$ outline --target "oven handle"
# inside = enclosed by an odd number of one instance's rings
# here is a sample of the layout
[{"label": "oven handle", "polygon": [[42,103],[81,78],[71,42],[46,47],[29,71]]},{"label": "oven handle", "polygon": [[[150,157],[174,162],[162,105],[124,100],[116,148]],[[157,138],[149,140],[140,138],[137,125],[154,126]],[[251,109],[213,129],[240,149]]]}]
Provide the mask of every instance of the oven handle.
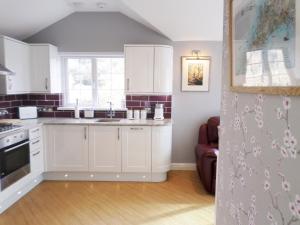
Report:
[{"label": "oven handle", "polygon": [[23,143],[8,149],[4,150],[4,153],[10,152],[11,151],[22,146],[30,143],[30,141],[27,141]]}]

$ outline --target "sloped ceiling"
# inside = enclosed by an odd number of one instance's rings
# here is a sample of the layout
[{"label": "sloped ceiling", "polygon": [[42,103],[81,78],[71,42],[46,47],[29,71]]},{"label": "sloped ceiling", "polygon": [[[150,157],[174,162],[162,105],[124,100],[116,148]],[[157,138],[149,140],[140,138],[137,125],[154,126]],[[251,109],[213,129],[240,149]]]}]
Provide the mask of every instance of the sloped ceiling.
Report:
[{"label": "sloped ceiling", "polygon": [[155,27],[161,32],[172,40],[175,41],[207,40],[222,40],[223,12],[223,0],[123,0],[124,3],[130,7],[130,8]]},{"label": "sloped ceiling", "polygon": [[11,37],[16,38],[21,40],[26,38],[65,17],[72,13],[72,9],[68,6],[66,2],[62,0],[0,0],[0,34],[6,35]]},{"label": "sloped ceiling", "polygon": [[54,23],[74,12],[81,11],[118,11],[160,33],[175,41],[206,40],[222,40],[223,0],[0,0],[0,34],[6,35],[22,40],[32,35]]}]

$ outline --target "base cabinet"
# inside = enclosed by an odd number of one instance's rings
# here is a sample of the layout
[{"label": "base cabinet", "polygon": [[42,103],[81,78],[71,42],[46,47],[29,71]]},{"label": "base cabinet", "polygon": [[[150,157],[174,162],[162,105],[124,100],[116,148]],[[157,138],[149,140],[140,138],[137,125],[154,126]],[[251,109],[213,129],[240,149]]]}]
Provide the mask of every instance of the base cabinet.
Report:
[{"label": "base cabinet", "polygon": [[46,171],[45,178],[52,180],[77,180],[138,181],[165,181],[167,172],[170,170],[171,160],[172,126],[101,126],[91,125],[87,126],[79,125],[47,125],[45,129],[46,151]]},{"label": "base cabinet", "polygon": [[51,125],[46,127],[47,154],[47,161],[46,159],[47,167],[47,171],[88,171],[89,167],[88,156],[88,126],[76,125]]},{"label": "base cabinet", "polygon": [[121,127],[109,126],[90,126],[89,129],[89,171],[94,172],[121,172],[121,131]]},{"label": "base cabinet", "polygon": [[122,130],[122,172],[151,172],[151,127],[139,127],[135,126],[133,127],[124,127]]},{"label": "base cabinet", "polygon": [[160,173],[169,171],[171,168],[171,163],[172,141],[172,126],[161,126],[159,127],[153,127],[152,130],[152,172],[156,173]]}]

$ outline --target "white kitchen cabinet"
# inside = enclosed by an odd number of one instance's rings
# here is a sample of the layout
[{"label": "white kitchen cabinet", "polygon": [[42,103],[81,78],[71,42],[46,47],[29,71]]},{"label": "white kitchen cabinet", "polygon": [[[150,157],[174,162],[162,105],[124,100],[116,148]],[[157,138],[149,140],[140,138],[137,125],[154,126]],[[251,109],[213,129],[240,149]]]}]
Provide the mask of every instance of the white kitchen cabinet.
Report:
[{"label": "white kitchen cabinet", "polygon": [[116,126],[90,126],[89,129],[89,171],[96,172],[121,172],[121,128]]},{"label": "white kitchen cabinet", "polygon": [[133,126],[131,127],[123,127],[122,130],[122,172],[151,172],[151,127],[141,126]]},{"label": "white kitchen cabinet", "polygon": [[78,125],[50,125],[46,127],[47,163],[47,170],[50,171],[82,171],[80,172],[88,171],[89,167],[88,152],[88,126]]},{"label": "white kitchen cabinet", "polygon": [[173,48],[172,48],[168,46],[156,46],[155,49],[154,71],[154,93],[172,93],[173,83]]},{"label": "white kitchen cabinet", "polygon": [[15,73],[15,75],[9,76],[0,76],[0,94],[14,94],[29,93],[31,88],[30,83],[30,49],[29,45],[23,42],[10,38],[4,36],[0,36],[0,63]]},{"label": "white kitchen cabinet", "polygon": [[30,161],[31,173],[33,177],[36,177],[40,175],[44,172],[44,160],[43,141],[42,129],[39,125],[39,127],[33,128],[29,130],[30,146]]},{"label": "white kitchen cabinet", "polygon": [[156,127],[152,127],[152,172],[157,173],[163,173],[169,171],[171,168],[171,163],[172,141],[172,126],[154,126]]},{"label": "white kitchen cabinet", "polygon": [[44,164],[43,153],[42,149],[38,149],[35,151],[31,151],[30,154],[30,162],[31,172],[33,176],[37,176],[43,173],[44,171]]},{"label": "white kitchen cabinet", "polygon": [[168,94],[172,93],[173,71],[173,48],[169,46],[153,45],[125,45],[125,67],[126,89],[127,94]]},{"label": "white kitchen cabinet", "polygon": [[149,93],[153,92],[153,80],[154,48],[151,46],[125,46],[125,67],[126,89],[127,93]]},{"label": "white kitchen cabinet", "polygon": [[49,44],[30,44],[31,54],[31,78],[32,76],[31,83],[31,92],[36,93],[61,93],[61,76],[59,66],[59,59],[57,47]]}]

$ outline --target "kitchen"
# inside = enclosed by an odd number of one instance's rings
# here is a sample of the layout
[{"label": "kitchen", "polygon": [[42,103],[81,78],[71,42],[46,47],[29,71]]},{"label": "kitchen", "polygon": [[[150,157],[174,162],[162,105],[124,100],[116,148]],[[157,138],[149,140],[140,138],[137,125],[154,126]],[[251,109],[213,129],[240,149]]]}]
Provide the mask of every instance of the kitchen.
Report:
[{"label": "kitchen", "polygon": [[[134,203],[136,198],[147,198],[143,202],[144,207],[132,206],[133,213],[146,214],[151,218],[161,210],[167,213],[168,207],[177,210],[178,204],[172,204],[164,208],[164,201],[184,202],[181,196],[186,196],[191,205],[197,201],[197,210],[190,212],[192,216],[189,225],[198,223],[194,218],[206,217],[207,221],[213,221],[214,205],[215,198],[204,191],[196,171],[194,147],[197,143],[197,134],[199,125],[212,115],[218,114],[220,87],[222,41],[174,41],[162,34],[134,13],[125,9],[123,1],[106,1],[99,7],[99,1],[91,0],[84,2],[54,0],[57,4],[46,1],[47,8],[34,0],[30,0],[32,5],[38,5],[40,10],[46,14],[31,15],[32,9],[24,7],[25,11],[16,18],[21,19],[35,18],[36,23],[39,19],[49,16],[48,23],[25,34],[21,34],[21,28],[17,21],[12,21],[15,27],[15,33],[5,29],[5,25],[0,23],[0,166],[1,171],[0,188],[0,224],[13,223],[14,215],[18,215],[16,224],[25,219],[31,224],[35,224],[49,213],[47,202],[55,212],[48,221],[50,225],[57,219],[62,218],[61,224],[74,224],[71,217],[58,216],[60,209],[55,207],[55,202],[59,200],[66,203],[66,209],[72,204],[82,210],[88,206],[67,202],[77,200],[69,198],[69,194],[79,191],[89,199],[90,192],[103,190],[103,194],[111,193],[104,197],[98,196],[93,200],[101,202],[116,195],[110,191],[116,191],[117,199],[107,204],[118,204],[122,199],[122,187],[129,187],[128,201]],[[199,48],[204,50],[203,54],[212,56],[211,85],[210,92],[199,93],[193,92],[182,92],[179,87],[181,83],[181,56],[191,55],[193,50]],[[103,224],[139,224],[140,217],[124,212],[125,221],[113,206],[111,217],[104,213]],[[162,208],[154,207],[155,212],[145,210],[149,201],[158,197],[169,198],[158,202]],[[56,187],[65,194],[50,198],[57,190],[48,191]],[[50,23],[50,10],[55,14],[63,13]],[[177,222],[183,225],[187,216],[181,215]],[[197,105],[198,96],[208,107]],[[103,205],[99,204],[94,211],[100,214]],[[6,3],[8,7],[13,7],[16,3]],[[168,189],[173,190],[174,196],[168,194]],[[42,210],[41,215],[35,211],[39,208]],[[175,218],[171,216],[165,218],[171,221]],[[92,211],[81,214],[85,217]],[[109,219],[118,219],[114,222]]]},{"label": "kitchen", "polygon": [[[89,109],[83,111],[84,115],[81,119],[77,104],[74,110],[75,119],[67,118],[37,118],[37,106],[22,106],[18,109],[19,118],[23,119],[18,125],[2,124],[3,128],[6,132],[2,138],[1,159],[1,192],[2,198],[1,209],[5,209],[13,202],[13,198],[18,199],[42,180],[83,180],[106,181],[146,181],[157,182],[164,181],[171,165],[171,155],[172,123],[170,119],[164,119],[164,105],[156,103],[153,108],[149,108],[150,113],[154,112],[154,120],[147,120],[147,112],[136,108],[127,111],[127,119],[113,119],[114,112],[110,103],[110,108],[105,119],[94,119],[94,112]],[[23,96],[28,91],[30,97],[38,98],[44,94],[31,94],[41,92],[50,94],[59,93],[59,78],[57,65],[59,60],[57,48],[49,44],[37,44],[31,45],[3,36],[1,40],[4,58],[0,61],[6,75],[1,76],[1,93],[10,95],[15,94],[15,98],[19,98],[18,92]],[[150,99],[155,99],[156,95],[170,94],[172,90],[172,48],[168,46],[147,46],[125,45],[125,52],[126,77],[127,85],[126,94],[139,94],[146,93]],[[40,114],[45,113],[43,107],[39,107]],[[5,68],[15,71],[13,75],[9,75],[9,71]],[[46,115],[53,112],[47,108]],[[146,78],[141,78],[141,74],[145,74]],[[24,68],[29,68],[26,75]],[[141,118],[140,112],[146,114]],[[44,73],[45,79],[39,75]],[[24,82],[31,80],[31,84]],[[26,176],[27,181],[21,179]],[[138,67],[135,65],[139,59]],[[134,74],[140,74],[136,78]],[[147,68],[154,68],[152,71]],[[56,110],[60,110],[59,105]]]}]

